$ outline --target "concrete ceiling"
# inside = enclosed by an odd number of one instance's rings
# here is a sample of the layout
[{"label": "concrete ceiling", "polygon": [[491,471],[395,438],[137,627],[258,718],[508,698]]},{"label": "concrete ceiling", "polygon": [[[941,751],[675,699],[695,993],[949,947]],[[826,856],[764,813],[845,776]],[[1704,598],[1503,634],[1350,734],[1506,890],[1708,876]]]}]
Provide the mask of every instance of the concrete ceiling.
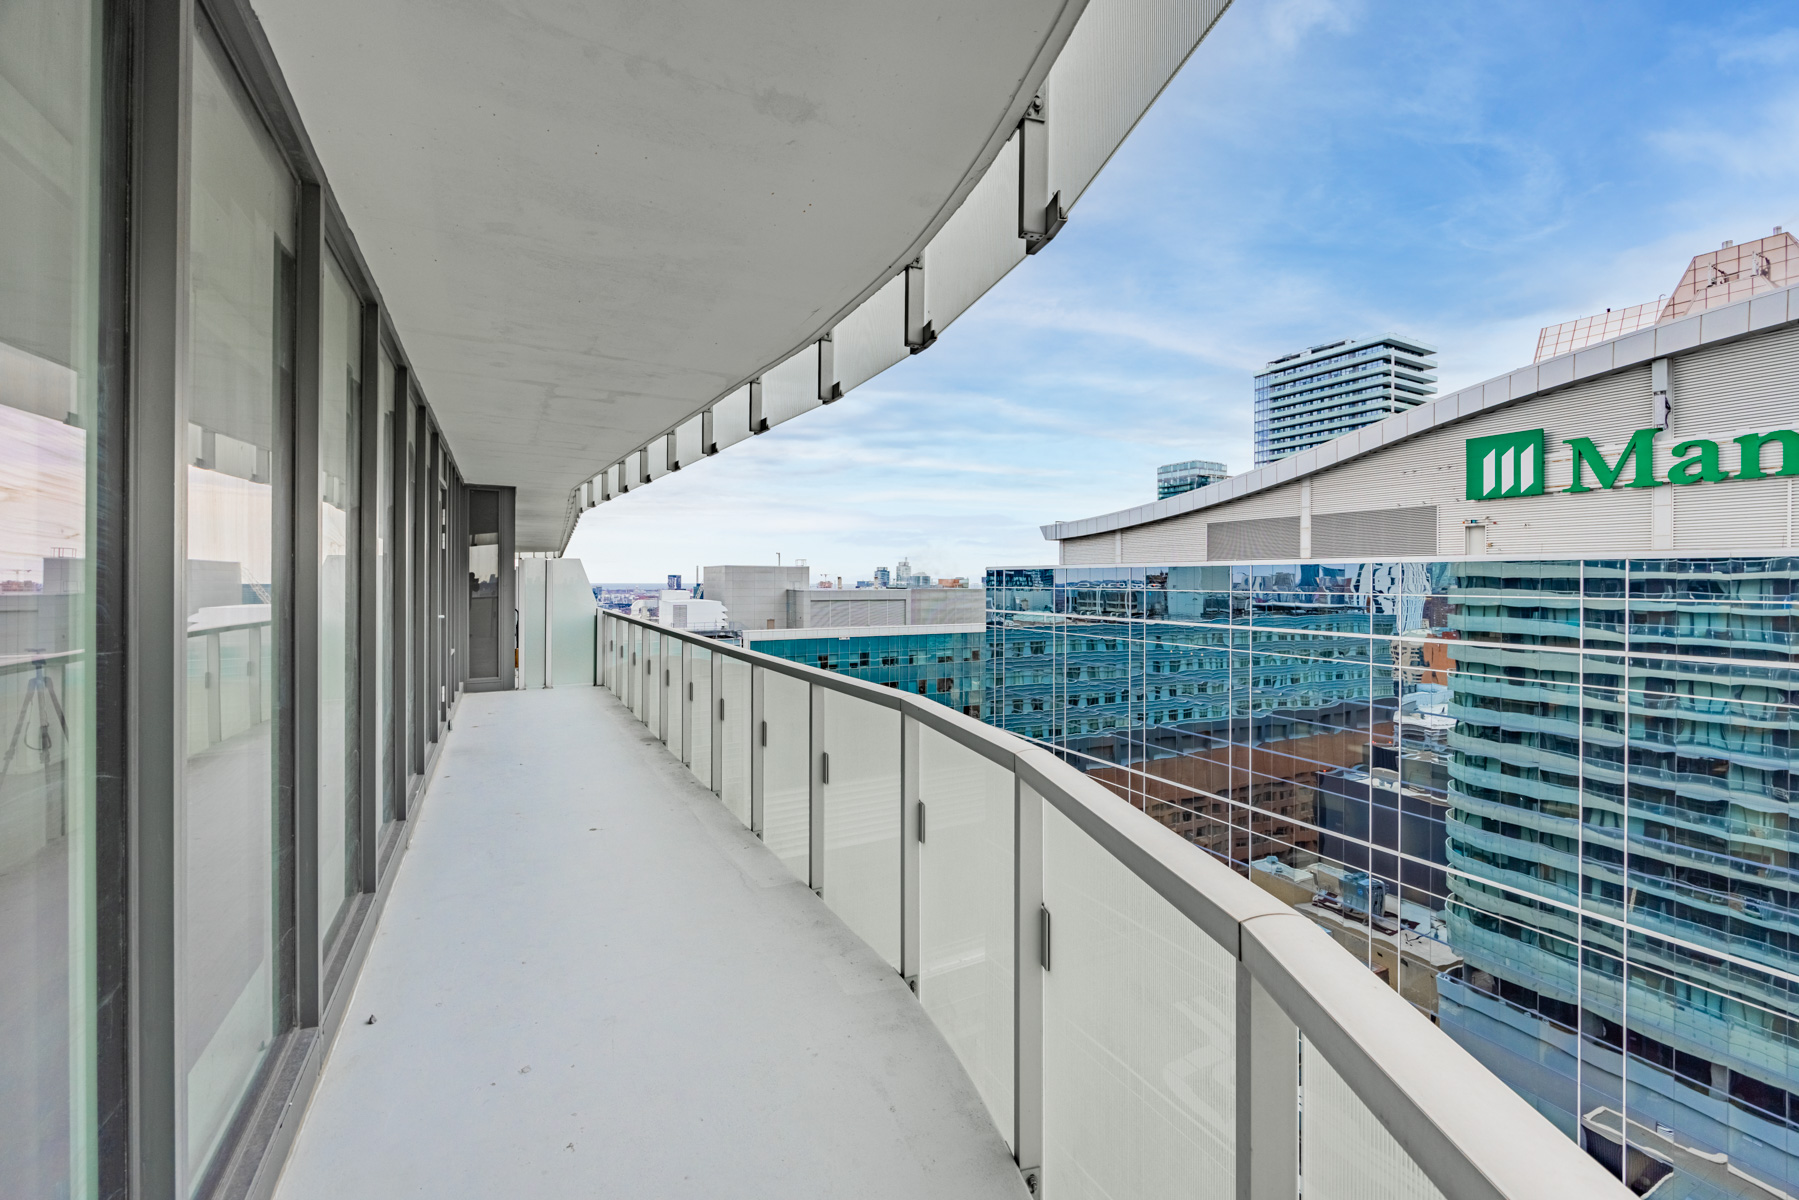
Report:
[{"label": "concrete ceiling", "polygon": [[908,3],[513,0],[255,0],[255,7],[332,189],[383,294],[394,325],[467,480],[519,487],[519,548],[559,549],[570,488],[815,338],[917,253],[979,178],[1041,82],[1083,0],[912,0]]}]

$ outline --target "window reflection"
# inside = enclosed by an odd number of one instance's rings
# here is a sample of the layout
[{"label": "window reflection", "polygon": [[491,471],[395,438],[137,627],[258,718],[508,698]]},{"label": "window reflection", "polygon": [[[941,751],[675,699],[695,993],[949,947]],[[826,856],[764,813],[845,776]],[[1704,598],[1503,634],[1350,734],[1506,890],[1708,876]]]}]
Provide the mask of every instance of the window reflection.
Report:
[{"label": "window reflection", "polygon": [[85,1193],[93,1184],[93,1079],[88,1066],[92,1033],[93,677],[92,547],[95,359],[94,316],[96,132],[95,13],[88,4],[22,0],[0,6],[0,328],[0,1182],[7,1195],[56,1196]]},{"label": "window reflection", "polygon": [[185,1174],[190,1183],[200,1177],[277,1029],[274,939],[276,594],[272,457],[278,415],[291,398],[294,192],[290,178],[214,46],[202,35],[194,51],[191,202],[189,431],[187,451],[186,766],[181,818],[185,847],[181,990],[186,1106]]},{"label": "window reflection", "polygon": [[323,292],[319,421],[318,724],[318,922],[322,948],[328,949],[337,932],[347,897],[356,892],[360,792],[359,715],[357,677],[359,614],[361,363],[361,304],[334,257],[327,254]]}]

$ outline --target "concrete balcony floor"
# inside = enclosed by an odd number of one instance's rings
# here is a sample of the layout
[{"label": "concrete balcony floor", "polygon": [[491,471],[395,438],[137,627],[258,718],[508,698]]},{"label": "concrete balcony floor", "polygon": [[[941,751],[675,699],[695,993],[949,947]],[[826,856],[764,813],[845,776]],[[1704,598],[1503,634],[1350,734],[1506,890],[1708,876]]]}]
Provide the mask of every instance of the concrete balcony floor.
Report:
[{"label": "concrete balcony floor", "polygon": [[1025,1197],[1018,1171],[971,1084],[902,981],[745,831],[606,690],[571,686],[557,690],[467,695],[461,705],[337,1041],[277,1191],[278,1200],[537,1197]]}]

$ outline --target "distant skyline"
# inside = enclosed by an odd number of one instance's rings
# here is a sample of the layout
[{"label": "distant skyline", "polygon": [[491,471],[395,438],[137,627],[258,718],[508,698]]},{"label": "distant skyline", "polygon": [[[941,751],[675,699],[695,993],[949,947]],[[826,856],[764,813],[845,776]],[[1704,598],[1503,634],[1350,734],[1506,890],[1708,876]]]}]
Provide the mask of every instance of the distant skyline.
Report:
[{"label": "distant skyline", "polygon": [[703,564],[807,560],[814,574],[858,580],[904,556],[929,574],[976,577],[988,567],[1053,562],[1038,526],[1153,501],[1158,464],[1199,457],[1249,470],[1253,373],[1275,355],[1334,338],[1392,332],[1438,345],[1442,394],[1531,362],[1540,327],[1668,293],[1691,255],[1799,224],[1799,161],[1784,152],[1799,132],[1799,26],[1789,6],[1518,3],[1438,8],[1325,0],[1273,0],[1231,9],[1079,203],[1055,243],[1023,264],[922,353],[828,406],[585,514],[568,548],[596,581],[654,579]]}]

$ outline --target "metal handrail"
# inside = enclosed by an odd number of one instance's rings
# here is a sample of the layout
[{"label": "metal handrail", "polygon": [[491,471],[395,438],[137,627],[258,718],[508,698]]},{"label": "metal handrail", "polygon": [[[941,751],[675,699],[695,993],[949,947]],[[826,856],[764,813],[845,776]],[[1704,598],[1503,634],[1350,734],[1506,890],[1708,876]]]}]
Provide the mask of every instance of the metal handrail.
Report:
[{"label": "metal handrail", "polygon": [[[1241,977],[1253,980],[1350,1087],[1437,1189],[1451,1200],[1628,1198],[1629,1190],[1464,1049],[1335,942],[1314,923],[1049,751],[1022,738],[924,698],[612,612],[604,617],[898,712],[1012,772],[1018,781],[1061,813],[1238,961]],[[1250,1138],[1240,1126],[1238,1197],[1248,1197]],[[1248,1039],[1240,1027],[1238,1038],[1239,1096],[1244,1097]],[[1249,994],[1239,987],[1238,1025],[1247,1025]],[[1254,1195],[1282,1195],[1258,1180]],[[596,639],[596,659],[608,651],[604,633]]]}]

